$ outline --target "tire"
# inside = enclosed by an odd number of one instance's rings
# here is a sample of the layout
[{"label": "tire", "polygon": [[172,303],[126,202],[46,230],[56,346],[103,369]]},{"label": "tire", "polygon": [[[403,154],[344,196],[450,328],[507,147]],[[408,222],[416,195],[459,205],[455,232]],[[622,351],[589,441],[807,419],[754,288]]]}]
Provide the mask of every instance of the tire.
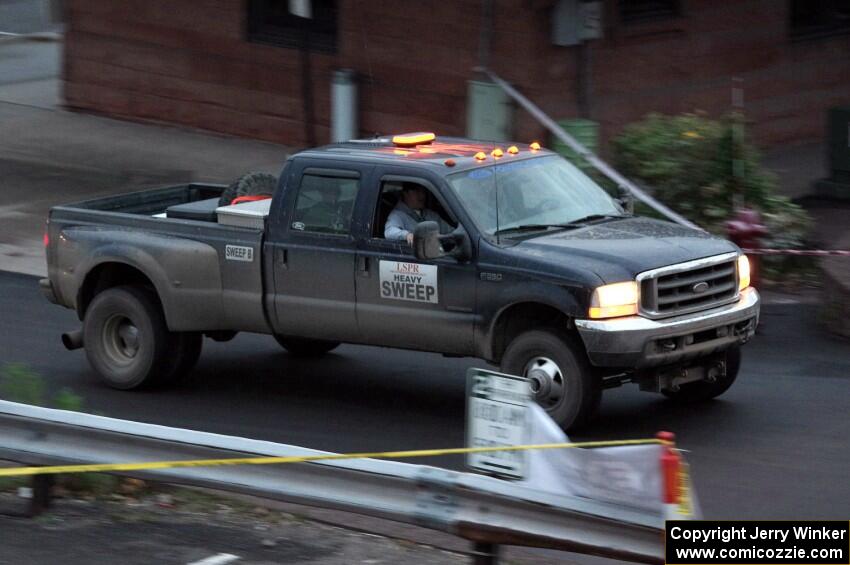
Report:
[{"label": "tire", "polygon": [[721,395],[729,389],[736,380],[741,364],[741,348],[737,346],[726,351],[726,374],[713,382],[701,381],[683,384],[678,391],[662,391],[663,395],[672,400],[683,403],[695,403],[708,401]]},{"label": "tire", "polygon": [[197,362],[201,354],[203,342],[203,335],[198,332],[173,332],[170,336],[170,347],[161,376],[157,381],[165,383],[179,382],[190,372]]},{"label": "tire", "polygon": [[164,373],[172,345],[159,302],[153,293],[142,288],[133,286],[122,286],[108,289],[96,295],[86,311],[83,324],[85,349],[89,363],[104,383],[113,388],[124,390],[134,389],[155,383]]},{"label": "tire", "polygon": [[535,330],[524,332],[511,341],[504,353],[501,363],[501,372],[530,378],[536,401],[563,430],[576,429],[587,422],[598,407],[601,397],[601,381],[593,372],[580,345],[570,335],[554,330]]},{"label": "tire", "polygon": [[285,349],[294,356],[301,357],[319,357],[339,346],[340,342],[313,339],[291,337],[275,335],[275,340]]},{"label": "tire", "polygon": [[219,206],[225,206],[230,205],[235,198],[243,196],[252,196],[265,195],[272,196],[278,184],[278,179],[273,174],[254,172],[250,172],[240,177],[225,189],[222,193],[219,200]]}]

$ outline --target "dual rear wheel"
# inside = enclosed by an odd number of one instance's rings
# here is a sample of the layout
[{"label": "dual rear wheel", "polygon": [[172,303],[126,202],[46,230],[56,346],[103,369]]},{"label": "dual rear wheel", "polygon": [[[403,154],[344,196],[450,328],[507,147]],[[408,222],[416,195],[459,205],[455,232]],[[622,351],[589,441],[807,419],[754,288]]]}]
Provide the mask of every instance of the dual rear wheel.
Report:
[{"label": "dual rear wheel", "polygon": [[153,292],[139,286],[120,286],[105,290],[95,297],[86,311],[83,328],[86,354],[90,364],[106,384],[117,389],[131,389],[152,385],[172,382],[187,374],[196,364],[202,350],[202,335],[197,332],[170,332],[167,328],[159,301]]}]

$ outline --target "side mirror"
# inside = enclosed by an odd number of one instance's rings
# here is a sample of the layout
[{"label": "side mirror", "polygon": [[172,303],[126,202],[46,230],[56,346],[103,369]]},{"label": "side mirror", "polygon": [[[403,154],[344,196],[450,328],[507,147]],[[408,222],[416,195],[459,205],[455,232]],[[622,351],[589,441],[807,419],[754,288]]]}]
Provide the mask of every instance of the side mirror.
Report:
[{"label": "side mirror", "polygon": [[[440,235],[438,223],[431,221],[426,221],[418,224],[413,233],[413,245],[415,257],[420,260],[429,260],[444,257],[452,257],[460,261],[467,260],[471,255],[471,245],[469,237],[463,229],[459,226],[452,234]],[[443,251],[443,243],[449,243],[450,252]]]},{"label": "side mirror", "polygon": [[425,221],[418,224],[414,230],[413,243],[414,253],[417,259],[424,260],[435,259],[441,257],[445,254],[441,247],[439,238],[440,236],[438,222],[430,221]]},{"label": "side mirror", "polygon": [[623,210],[629,214],[634,214],[634,198],[630,190],[623,185],[619,185],[617,189],[617,196],[616,201],[623,209]]}]

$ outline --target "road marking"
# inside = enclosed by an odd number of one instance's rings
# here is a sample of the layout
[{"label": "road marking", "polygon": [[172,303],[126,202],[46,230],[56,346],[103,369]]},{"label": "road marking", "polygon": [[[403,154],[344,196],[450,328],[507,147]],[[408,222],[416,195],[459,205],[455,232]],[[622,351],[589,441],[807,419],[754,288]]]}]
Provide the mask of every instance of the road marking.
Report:
[{"label": "road marking", "polygon": [[216,555],[197,561],[187,564],[188,565],[224,565],[240,559],[240,557],[232,554],[225,553],[221,553]]}]

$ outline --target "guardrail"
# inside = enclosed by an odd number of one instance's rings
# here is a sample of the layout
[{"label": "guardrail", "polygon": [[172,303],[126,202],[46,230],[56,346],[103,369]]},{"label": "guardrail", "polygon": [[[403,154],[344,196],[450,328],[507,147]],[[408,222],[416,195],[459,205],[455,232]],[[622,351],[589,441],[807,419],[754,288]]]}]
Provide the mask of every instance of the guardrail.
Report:
[{"label": "guardrail", "polygon": [[[127,475],[177,484],[199,486],[366,515],[448,532],[470,541],[487,556],[480,563],[495,563],[499,545],[517,545],[564,550],[642,563],[663,563],[662,517],[631,508],[608,503],[541,492],[495,478],[399,462],[370,459],[355,459],[272,465],[177,468],[131,473]],[[323,452],[283,444],[154,425],[0,401],[0,459],[31,465],[43,465],[229,458],[252,456],[294,456],[319,455]]]}]

